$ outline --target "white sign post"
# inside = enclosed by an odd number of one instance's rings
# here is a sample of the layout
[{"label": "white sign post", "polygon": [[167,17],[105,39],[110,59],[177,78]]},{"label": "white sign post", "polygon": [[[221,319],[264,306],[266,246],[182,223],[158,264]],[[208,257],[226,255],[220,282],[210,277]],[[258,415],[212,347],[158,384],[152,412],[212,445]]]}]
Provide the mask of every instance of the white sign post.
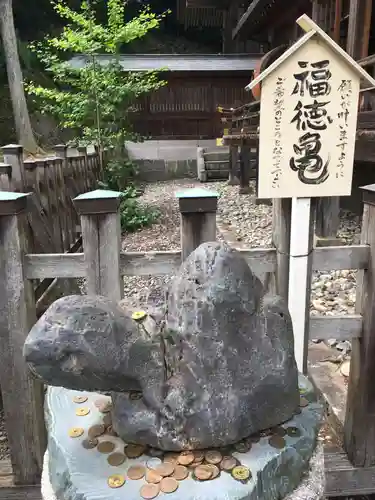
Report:
[{"label": "white sign post", "polygon": [[309,319],[312,240],[311,197],[346,196],[351,194],[358,105],[361,79],[366,80],[370,86],[375,86],[375,81],[342,49],[307,16],[303,15],[296,21],[306,33],[299,40],[246,88],[250,89],[262,81],[261,98],[258,193],[258,198],[292,198],[289,283],[289,297],[288,304],[293,323],[295,343],[295,354],[299,370],[305,373],[307,366],[307,349],[309,330]]}]

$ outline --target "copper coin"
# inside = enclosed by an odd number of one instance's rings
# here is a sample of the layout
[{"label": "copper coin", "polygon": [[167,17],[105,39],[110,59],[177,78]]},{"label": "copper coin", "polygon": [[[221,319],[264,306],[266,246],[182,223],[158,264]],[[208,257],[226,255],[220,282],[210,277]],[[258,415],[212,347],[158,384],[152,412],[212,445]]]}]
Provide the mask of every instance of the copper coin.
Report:
[{"label": "copper coin", "polygon": [[146,464],[148,469],[154,470],[158,467],[162,465],[162,463],[163,463],[161,459],[157,457],[151,457],[151,458],[147,460]]},{"label": "copper coin", "polygon": [[210,479],[212,480],[216,478],[220,475],[220,470],[216,465],[212,464],[207,464],[207,468],[208,466],[212,471],[212,477]]},{"label": "copper coin", "polygon": [[77,438],[83,435],[84,433],[84,428],[74,427],[69,430],[69,436],[72,438]]},{"label": "copper coin", "polygon": [[220,468],[225,471],[230,472],[233,468],[237,466],[238,464],[237,460],[234,457],[230,456],[224,456],[220,464]]},{"label": "copper coin", "polygon": [[205,452],[201,450],[195,450],[194,452],[193,450],[194,457],[194,461],[203,461],[205,457]]},{"label": "copper coin", "polygon": [[277,436],[284,437],[286,435],[286,431],[284,427],[278,426],[279,427],[272,428],[272,433],[275,435],[279,435]]},{"label": "copper coin", "polygon": [[222,457],[221,453],[215,450],[210,450],[205,453],[205,459],[207,463],[216,465],[217,464],[221,462],[223,457]]},{"label": "copper coin", "polygon": [[144,466],[142,465],[134,465],[130,467],[129,468],[127,472],[128,477],[133,480],[137,480],[141,479],[145,476],[146,470]]},{"label": "copper coin", "polygon": [[98,445],[98,439],[96,438],[89,438],[82,441],[82,446],[86,449],[88,450],[93,449]]},{"label": "copper coin", "polygon": [[195,477],[200,480],[204,481],[205,480],[209,480],[213,475],[213,471],[210,467],[209,465],[200,465],[195,468],[194,473]]},{"label": "copper coin", "polygon": [[132,459],[138,458],[143,455],[143,454],[146,450],[146,447],[142,445],[130,444],[128,444],[125,448],[125,453],[128,457],[129,458],[134,458]]},{"label": "copper coin", "polygon": [[126,458],[124,454],[119,452],[115,452],[117,453],[113,453],[107,457],[107,461],[109,465],[114,466],[119,466],[125,462]]},{"label": "copper coin", "polygon": [[299,428],[295,427],[287,427],[286,432],[288,436],[293,437],[299,437],[301,436],[301,432]]},{"label": "copper coin", "polygon": [[158,484],[163,478],[162,476],[155,471],[153,470],[147,470],[146,473],[145,478],[146,482],[153,484]]},{"label": "copper coin", "polygon": [[190,451],[185,451],[179,454],[177,462],[181,465],[189,465],[193,463],[195,459],[194,453]]},{"label": "copper coin", "polygon": [[164,478],[163,478],[160,484],[160,488],[163,493],[171,493],[175,492],[178,488],[179,484],[177,480],[171,477],[166,477]]},{"label": "copper coin", "polygon": [[189,463],[189,467],[194,468],[197,466],[202,464],[204,460],[205,459],[198,459],[194,460],[190,465]]},{"label": "copper coin", "polygon": [[118,488],[124,485],[125,483],[125,477],[121,475],[113,475],[108,478],[107,482],[110,488]]},{"label": "copper coin", "polygon": [[88,399],[88,397],[86,396],[76,396],[73,398],[73,402],[79,404],[81,404],[87,401]]},{"label": "copper coin", "polygon": [[301,396],[299,406],[302,408],[306,407],[309,405],[309,401],[306,398],[302,397]]},{"label": "copper coin", "polygon": [[103,425],[92,425],[88,430],[88,435],[91,439],[92,438],[98,437],[104,434],[105,430],[105,426]]},{"label": "copper coin", "polygon": [[88,408],[77,408],[76,412],[75,412],[77,416],[85,416],[89,414],[90,413],[90,409]]},{"label": "copper coin", "polygon": [[170,475],[174,473],[175,466],[174,464],[165,462],[166,463],[163,463],[153,470],[163,477],[171,476]]},{"label": "copper coin", "polygon": [[164,453],[164,451],[156,448],[151,448],[148,450],[148,454],[152,457],[156,457],[160,458],[163,457]]},{"label": "copper coin", "polygon": [[187,468],[185,466],[181,465],[176,465],[172,476],[177,480],[181,481],[187,478],[189,474],[189,472]]},{"label": "copper coin", "polygon": [[97,445],[97,449],[100,453],[107,454],[112,452],[115,448],[115,444],[109,441],[102,441]]},{"label": "copper coin", "polygon": [[163,458],[163,462],[172,463],[177,464],[179,455],[178,453],[166,453]]},{"label": "copper coin", "polygon": [[286,446],[286,442],[284,438],[280,436],[276,435],[271,436],[268,441],[270,446],[277,449],[282,449]]},{"label": "copper coin", "polygon": [[251,447],[251,443],[247,441],[243,441],[236,443],[234,446],[235,450],[240,453],[246,453],[250,451]]},{"label": "copper coin", "polygon": [[150,500],[158,496],[160,489],[159,485],[157,484],[144,484],[140,490],[140,493],[141,497],[147,500]]}]

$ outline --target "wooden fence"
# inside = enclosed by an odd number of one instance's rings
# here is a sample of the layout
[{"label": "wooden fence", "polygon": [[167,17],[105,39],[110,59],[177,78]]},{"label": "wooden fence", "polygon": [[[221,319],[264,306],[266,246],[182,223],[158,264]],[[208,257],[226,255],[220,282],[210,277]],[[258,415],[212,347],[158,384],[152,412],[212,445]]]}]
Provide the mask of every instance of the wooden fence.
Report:
[{"label": "wooden fence", "polygon": [[[125,253],[121,251],[120,238],[119,201],[118,194],[105,191],[97,191],[77,196],[73,203],[79,214],[83,241],[83,253],[35,253],[30,251],[31,243],[27,227],[30,215],[30,196],[23,193],[0,192],[0,320],[1,324],[0,349],[0,377],[15,485],[31,485],[39,482],[46,441],[43,426],[43,389],[40,383],[32,378],[22,356],[23,343],[31,327],[36,320],[35,295],[30,283],[34,280],[65,278],[86,278],[87,293],[105,295],[115,300],[123,298],[123,275],[158,275],[175,273],[181,264],[181,260],[202,242],[211,241],[216,237],[216,216],[217,198],[213,196],[195,195],[191,191],[179,197],[181,217],[181,251],[137,253]],[[375,431],[373,382],[375,366],[373,359],[375,348],[374,324],[375,282],[374,274],[375,250],[375,185],[365,189],[362,241],[360,245],[314,248],[311,253],[311,269],[318,271],[359,269],[357,314],[352,316],[312,316],[306,323],[305,335],[312,339],[351,339],[353,343],[352,365],[347,406],[346,437],[345,447],[352,463],[340,469],[339,481],[345,492],[345,484],[357,478],[375,477]],[[275,240],[277,248],[240,250],[256,275],[261,278],[274,276],[278,290],[283,295],[287,294],[286,235],[290,226],[285,218],[287,203],[275,204],[278,236]],[[15,498],[6,490],[0,489],[0,498]],[[327,485],[338,479],[331,474],[327,479]],[[339,455],[332,455],[331,464]],[[23,491],[38,491],[30,487]]]}]

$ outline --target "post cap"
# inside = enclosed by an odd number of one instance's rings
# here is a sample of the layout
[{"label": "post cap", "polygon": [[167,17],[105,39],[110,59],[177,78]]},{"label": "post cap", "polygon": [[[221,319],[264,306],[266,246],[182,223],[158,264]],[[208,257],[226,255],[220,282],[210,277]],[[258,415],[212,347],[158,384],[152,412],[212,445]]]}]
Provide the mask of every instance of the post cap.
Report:
[{"label": "post cap", "polygon": [[101,189],[85,193],[80,195],[73,199],[74,204],[77,210],[80,215],[99,214],[112,213],[116,213],[120,204],[120,198],[122,194],[121,192],[106,190],[99,190]]},{"label": "post cap", "polygon": [[368,185],[360,187],[360,188],[363,192],[363,202],[366,204],[375,205],[375,184],[370,184],[372,185]]},{"label": "post cap", "polygon": [[60,145],[55,145],[54,148],[55,151],[66,151],[68,149],[68,145],[64,144],[58,144]]},{"label": "post cap", "polygon": [[33,193],[20,193],[14,192],[0,191],[0,216],[14,215],[19,213],[26,209],[27,205],[27,199]]},{"label": "post cap", "polygon": [[16,144],[8,144],[10,145],[6,145],[1,148],[4,154],[14,154],[21,155],[23,152],[23,146]]},{"label": "post cap", "polygon": [[216,212],[217,208],[217,203],[219,195],[218,193],[214,191],[201,188],[192,188],[182,191],[176,192],[176,197],[179,201],[179,208],[181,213],[195,213]]}]

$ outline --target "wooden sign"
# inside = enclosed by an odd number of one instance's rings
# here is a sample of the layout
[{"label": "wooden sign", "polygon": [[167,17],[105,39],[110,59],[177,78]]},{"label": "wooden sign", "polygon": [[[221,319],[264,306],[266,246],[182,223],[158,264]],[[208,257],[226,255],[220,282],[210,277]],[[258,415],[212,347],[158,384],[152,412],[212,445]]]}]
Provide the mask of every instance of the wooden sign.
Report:
[{"label": "wooden sign", "polygon": [[305,14],[297,22],[308,32],[246,88],[251,89],[262,81],[261,94],[258,194],[258,198],[277,198],[343,196],[351,194],[358,105],[361,78],[365,78],[371,86],[375,86],[375,80],[371,77],[344,51],[310,19]]}]

